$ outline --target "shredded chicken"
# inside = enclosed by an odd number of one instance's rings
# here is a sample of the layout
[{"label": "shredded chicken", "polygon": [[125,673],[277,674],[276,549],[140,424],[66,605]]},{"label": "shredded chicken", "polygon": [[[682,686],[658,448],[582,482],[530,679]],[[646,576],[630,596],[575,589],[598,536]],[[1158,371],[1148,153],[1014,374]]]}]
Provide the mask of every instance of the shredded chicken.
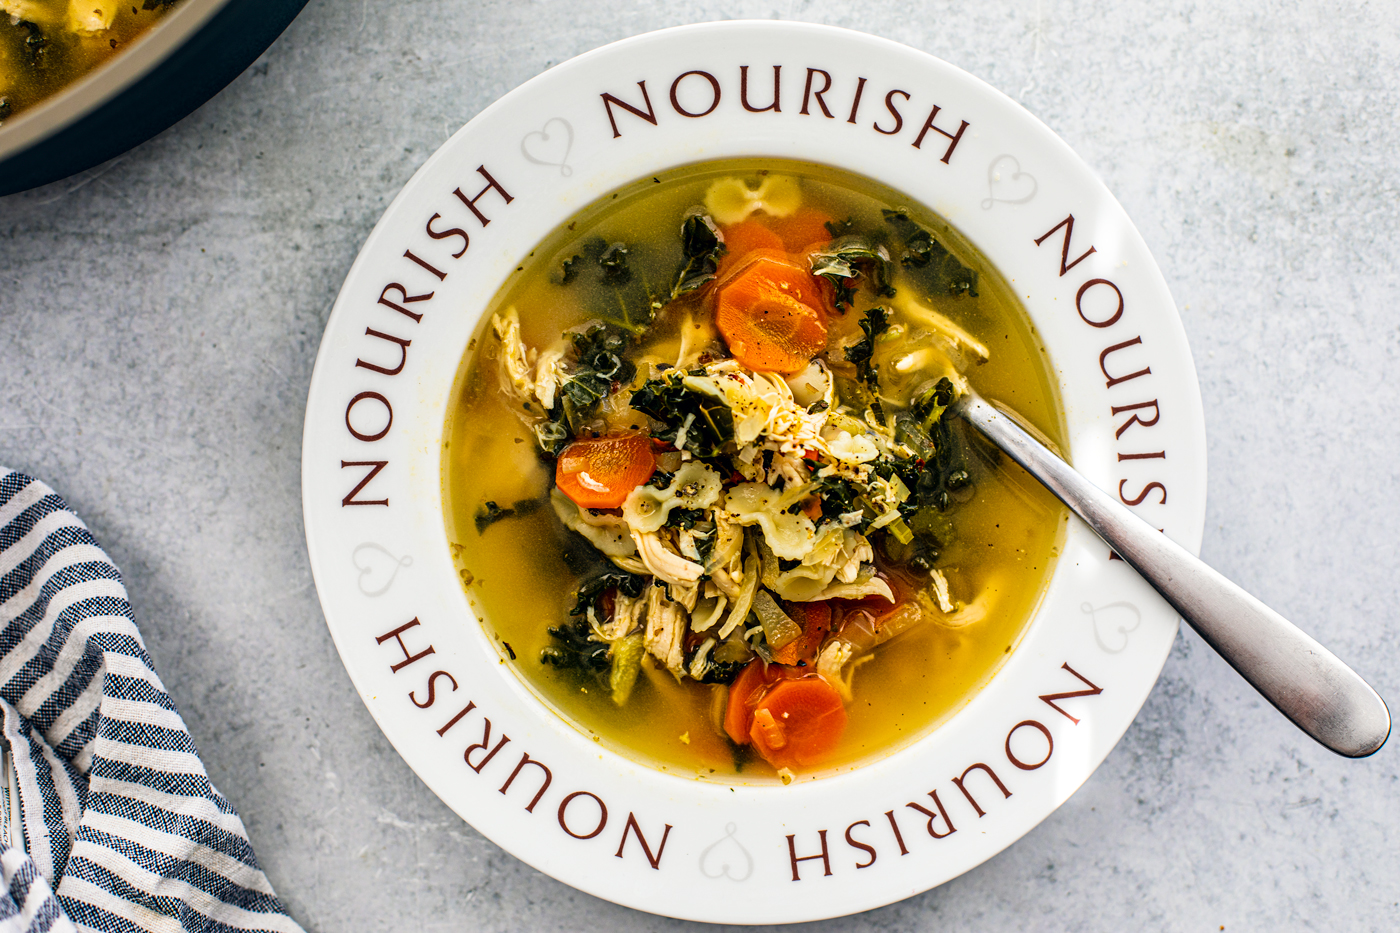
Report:
[{"label": "shredded chicken", "polygon": [[817,673],[832,686],[838,690],[846,702],[850,702],[852,698],[850,683],[843,675],[843,669],[854,653],[852,647],[848,642],[837,639],[829,642],[823,649],[818,657],[816,665]]},{"label": "shredded chicken", "polygon": [[641,627],[648,605],[648,586],[639,597],[630,597],[620,591],[616,594],[612,618],[599,626],[599,633],[605,641],[612,642],[631,634]]},{"label": "shredded chicken", "polygon": [[520,335],[518,312],[513,306],[505,312],[496,314],[491,322],[500,344],[498,359],[501,372],[501,385],[508,388],[521,402],[535,398],[536,390],[533,374],[536,358],[535,351],[526,347]]},{"label": "shredded chicken", "polygon": [[644,643],[646,650],[664,666],[679,678],[686,673],[683,647],[688,621],[684,608],[667,597],[663,587],[654,585],[647,590],[647,610]]},{"label": "shredded chicken", "polygon": [[659,532],[644,532],[640,533],[633,531],[632,535],[638,554],[647,571],[658,579],[667,583],[693,583],[699,579],[703,573],[703,567],[699,564],[687,559],[668,547]]}]

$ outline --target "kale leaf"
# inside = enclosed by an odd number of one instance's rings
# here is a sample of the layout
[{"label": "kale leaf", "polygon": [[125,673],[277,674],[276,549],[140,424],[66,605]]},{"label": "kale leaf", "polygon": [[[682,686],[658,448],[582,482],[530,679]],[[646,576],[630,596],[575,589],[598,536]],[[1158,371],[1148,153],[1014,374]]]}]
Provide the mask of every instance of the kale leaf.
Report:
[{"label": "kale leaf", "polygon": [[618,569],[612,569],[596,575],[583,582],[576,591],[576,603],[569,616],[586,616],[589,608],[593,608],[597,617],[601,620],[605,615],[602,604],[603,597],[611,590],[615,589],[619,592],[633,598],[640,597],[647,583],[647,578]]},{"label": "kale leaf", "polygon": [[828,279],[835,291],[835,305],[838,311],[852,306],[856,289],[852,281],[862,276],[868,276],[872,288],[879,297],[892,297],[896,292],[889,282],[889,252],[864,236],[848,235],[837,239],[808,255],[811,273]]},{"label": "kale leaf", "polygon": [[649,326],[656,312],[664,303],[664,295],[658,295],[650,285],[645,274],[646,262],[637,263],[633,248],[624,242],[609,242],[597,237],[584,241],[578,251],[562,262],[558,284],[578,290],[580,302],[592,313],[633,333],[641,333]]},{"label": "kale leaf", "polygon": [[649,380],[633,393],[630,400],[631,407],[643,412],[666,425],[662,430],[653,432],[652,436],[689,451],[699,458],[717,457],[734,435],[733,416],[727,405],[712,396],[692,390],[684,385],[682,372],[670,370],[659,379]]},{"label": "kale leaf", "polygon": [[713,280],[716,276],[719,260],[725,250],[722,236],[711,217],[703,212],[695,211],[686,216],[680,232],[684,258],[676,274],[670,293],[672,300]]},{"label": "kale leaf", "polygon": [[748,664],[749,660],[724,662],[709,659],[704,671],[699,679],[699,683],[730,685]]},{"label": "kale leaf", "polygon": [[910,446],[922,461],[922,470],[913,485],[906,483],[914,494],[909,503],[943,512],[951,505],[951,494],[970,485],[971,481],[967,466],[967,445],[958,420],[948,415],[948,408],[957,397],[956,389],[946,377],[916,396],[910,410],[896,419],[896,438]]},{"label": "kale leaf", "polygon": [[913,279],[930,295],[944,295],[977,297],[977,273],[964,265],[926,229],[920,226],[910,218],[906,209],[891,210],[887,209],[881,212],[902,243],[903,249],[898,259]]},{"label": "kale leaf", "polygon": [[580,585],[576,594],[576,605],[570,612],[571,619],[561,626],[551,626],[547,631],[559,643],[545,647],[540,654],[541,663],[561,669],[576,669],[604,680],[611,669],[610,644],[594,639],[591,623],[588,618],[588,609],[593,608],[595,617],[601,619],[604,615],[603,600],[609,592],[615,591],[635,598],[641,595],[647,583],[647,578],[612,568],[593,576]]},{"label": "kale leaf", "polygon": [[485,501],[475,514],[474,521],[478,534],[482,534],[490,526],[503,519],[518,516],[525,516],[539,510],[545,503],[545,499],[528,499],[516,501],[510,508],[503,508],[493,501]]},{"label": "kale leaf", "polygon": [[599,402],[624,385],[630,383],[636,373],[635,365],[623,356],[631,344],[632,337],[617,325],[597,324],[580,333],[572,333],[571,339],[576,360],[568,376],[559,387],[554,408],[548,412],[548,420],[536,426],[535,430],[541,449],[556,456],[578,433],[583,422],[591,418]]},{"label": "kale leaf", "polygon": [[860,323],[860,327],[864,335],[861,340],[846,349],[846,360],[855,364],[858,378],[871,387],[873,391],[878,392],[878,377],[871,363],[876,339],[889,328],[889,308],[877,305],[867,311]]},{"label": "kale leaf", "polygon": [[611,663],[608,654],[610,647],[607,643],[593,640],[591,627],[586,619],[580,617],[561,626],[551,626],[548,631],[560,644],[547,646],[540,651],[540,663],[562,669],[575,668],[584,672],[605,677],[610,669]]}]

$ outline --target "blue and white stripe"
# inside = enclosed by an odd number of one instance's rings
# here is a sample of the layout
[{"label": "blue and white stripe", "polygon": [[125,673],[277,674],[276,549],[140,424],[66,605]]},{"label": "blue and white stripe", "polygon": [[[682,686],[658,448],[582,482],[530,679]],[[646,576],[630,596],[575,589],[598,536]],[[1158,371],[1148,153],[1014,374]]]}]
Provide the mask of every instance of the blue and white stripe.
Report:
[{"label": "blue and white stripe", "polygon": [[22,474],[0,468],[0,728],[13,765],[23,843],[0,850],[0,933],[39,931],[260,931],[296,933],[302,929],[287,915],[256,860],[239,815],[211,783],[183,721],[152,665],[135,622],[119,572],[81,521],[49,487]]}]

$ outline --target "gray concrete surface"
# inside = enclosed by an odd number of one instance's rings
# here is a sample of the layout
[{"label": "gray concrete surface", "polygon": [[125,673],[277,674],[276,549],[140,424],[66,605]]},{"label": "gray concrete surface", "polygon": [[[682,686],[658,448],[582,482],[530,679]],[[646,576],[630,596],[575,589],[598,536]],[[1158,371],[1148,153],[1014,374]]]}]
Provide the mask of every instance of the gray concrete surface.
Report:
[{"label": "gray concrete surface", "polygon": [[[583,895],[529,869],[475,834],[418,782],[374,726],[338,663],[311,585],[300,517],[299,450],[304,399],[321,330],[347,266],[388,200],[450,132],[502,93],[555,63],[614,39],[681,22],[743,17],[808,19],[874,32],[942,56],[1010,94],[1060,133],[1108,183],[1145,235],[1179,303],[1200,370],[1209,434],[1210,500],[1204,556],[1321,638],[1393,700],[1400,699],[1397,455],[1400,451],[1400,200],[1400,41],[1395,5],[1243,0],[1228,11],[1192,0],[1068,2],[621,2],[615,3],[314,0],[256,66],[190,118],[130,154],[80,177],[0,201],[0,462],[42,477],[68,497],[123,569],[148,644],[218,784],[241,810],[263,865],[292,912],[311,931],[678,930],[692,926],[632,912]],[[1183,635],[1145,709],[1118,749],[1069,803],[1005,854],[941,888],[887,908],[810,928],[866,931],[1389,930],[1400,928],[1400,742],[1361,763],[1338,760],[1291,729],[1194,636]]]}]

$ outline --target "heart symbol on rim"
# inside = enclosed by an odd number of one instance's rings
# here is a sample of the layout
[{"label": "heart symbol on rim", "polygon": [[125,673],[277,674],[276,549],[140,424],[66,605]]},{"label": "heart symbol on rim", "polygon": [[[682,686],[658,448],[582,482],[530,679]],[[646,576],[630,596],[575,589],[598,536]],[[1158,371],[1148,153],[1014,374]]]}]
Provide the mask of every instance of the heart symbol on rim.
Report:
[{"label": "heart symbol on rim", "polygon": [[356,582],[361,592],[370,597],[380,596],[391,587],[400,569],[410,567],[413,562],[413,557],[406,555],[400,558],[379,544],[365,541],[352,550],[352,563],[358,572]]},{"label": "heart symbol on rim", "polygon": [[[566,163],[572,147],[574,136],[571,124],[562,118],[554,117],[545,122],[541,129],[526,134],[521,140],[521,153],[529,161],[536,164],[559,168],[562,176],[567,177],[572,174],[572,168]],[[550,133],[550,127],[557,123],[563,130]]]},{"label": "heart symbol on rim", "polygon": [[[988,169],[988,197],[981,202],[982,209],[988,210],[996,203],[1018,204],[1025,203],[1034,198],[1038,191],[1038,183],[1032,175],[1022,170],[1018,159],[1010,154],[1003,154],[994,159]],[[1029,189],[1024,183],[1015,185],[1023,179],[1029,181]]]},{"label": "heart symbol on rim", "polygon": [[713,879],[725,878],[738,882],[746,881],[752,876],[754,868],[753,858],[747,850],[738,840],[736,836],[737,826],[733,823],[727,823],[725,829],[725,835],[704,849],[699,858],[701,872],[705,877]]},{"label": "heart symbol on rim", "polygon": [[[1129,641],[1128,635],[1141,625],[1141,611],[1132,602],[1118,601],[1095,607],[1087,601],[1081,605],[1081,611],[1089,616],[1094,629],[1095,638],[1102,650],[1115,654],[1125,650]],[[1110,641],[1117,644],[1115,648]]]}]

